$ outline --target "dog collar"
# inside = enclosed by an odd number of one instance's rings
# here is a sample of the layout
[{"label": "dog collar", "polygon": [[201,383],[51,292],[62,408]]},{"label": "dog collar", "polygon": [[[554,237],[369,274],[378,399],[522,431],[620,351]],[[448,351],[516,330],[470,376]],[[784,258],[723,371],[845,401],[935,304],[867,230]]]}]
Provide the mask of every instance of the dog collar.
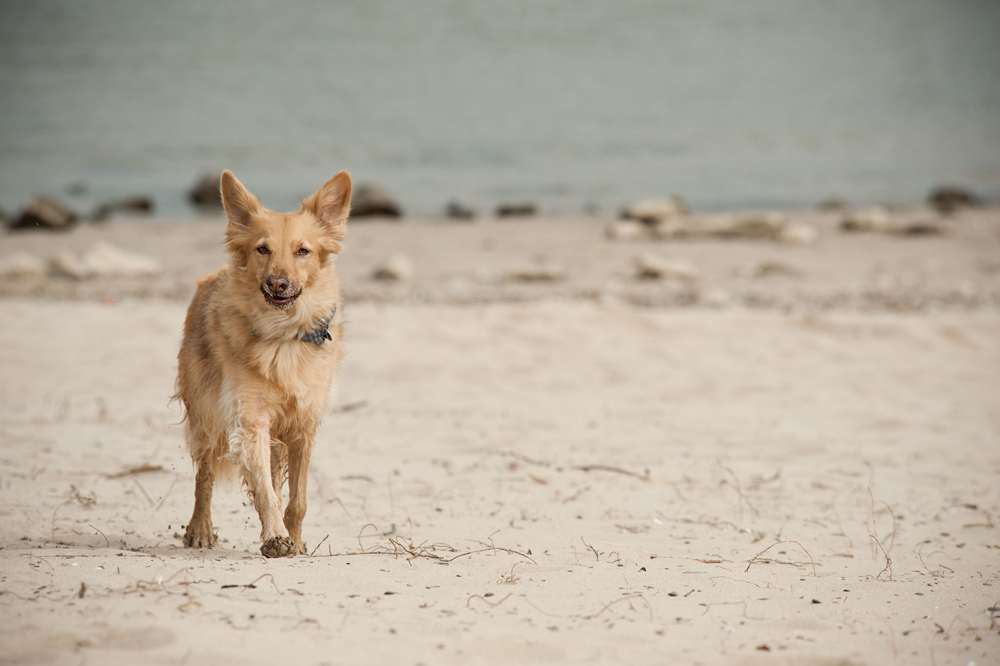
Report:
[{"label": "dog collar", "polygon": [[329,316],[320,320],[316,327],[310,332],[302,335],[299,339],[304,342],[312,343],[318,346],[323,345],[326,340],[332,340],[329,330],[329,326],[336,314],[337,310],[337,306],[335,303]]}]

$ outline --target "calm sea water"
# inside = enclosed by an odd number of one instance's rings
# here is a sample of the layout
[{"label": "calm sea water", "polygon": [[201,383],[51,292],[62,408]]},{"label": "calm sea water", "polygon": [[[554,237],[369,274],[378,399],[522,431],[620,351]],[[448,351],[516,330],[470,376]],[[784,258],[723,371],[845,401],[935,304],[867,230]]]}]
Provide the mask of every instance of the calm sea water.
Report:
[{"label": "calm sea water", "polygon": [[356,180],[381,183],[415,215],[435,214],[452,198],[484,208],[506,200],[536,200],[548,211],[573,213],[595,205],[607,211],[638,197],[680,192],[697,208],[809,205],[832,195],[858,202],[916,200],[941,181],[963,183],[990,197],[1000,197],[1000,2],[993,0],[681,0],[670,1],[514,0],[325,2],[70,0],[0,0],[0,207],[11,210],[39,191],[63,194],[72,182],[89,187],[80,205],[109,196],[149,192],[168,215],[185,213],[184,192],[198,173],[229,167],[272,208],[286,209],[342,167],[350,169]]}]

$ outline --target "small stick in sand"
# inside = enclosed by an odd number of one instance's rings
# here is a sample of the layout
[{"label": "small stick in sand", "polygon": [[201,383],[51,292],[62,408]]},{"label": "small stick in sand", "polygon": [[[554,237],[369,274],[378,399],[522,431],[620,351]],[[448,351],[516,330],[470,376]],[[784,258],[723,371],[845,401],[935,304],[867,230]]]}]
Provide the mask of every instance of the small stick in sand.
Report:
[{"label": "small stick in sand", "polygon": [[467,601],[467,608],[471,607],[470,604],[473,599],[478,599],[482,601],[489,606],[494,608],[500,605],[513,595],[510,593],[498,601],[494,603],[492,603],[482,596],[477,594],[469,597]]},{"label": "small stick in sand", "polygon": [[322,539],[312,551],[310,554],[310,557],[314,555],[315,553],[324,542],[328,539],[329,535],[329,534]]},{"label": "small stick in sand", "polygon": [[582,543],[590,550],[594,553],[596,562],[600,560],[600,555],[601,553],[596,550],[593,546],[589,544],[584,540],[582,536],[580,538]]},{"label": "small stick in sand", "polygon": [[98,528],[91,524],[89,524],[89,526],[97,531],[101,536],[105,538],[106,543],[106,547],[110,549],[110,543],[108,539],[104,533]]},{"label": "small stick in sand", "polygon": [[893,575],[891,561],[885,549],[875,535],[869,535],[870,537],[878,546],[886,560],[886,565],[876,576],[876,581],[887,569],[889,573],[889,580],[893,581]]},{"label": "small stick in sand", "polygon": [[778,545],[790,543],[797,545],[805,552],[810,559],[814,576],[818,577],[815,561],[807,549],[798,541],[790,540],[776,542],[754,556],[749,562],[745,572],[748,572],[753,563],[758,560],[758,558],[772,548]]},{"label": "small stick in sand", "polygon": [[617,473],[636,478],[643,481],[650,481],[650,473],[647,468],[642,475],[635,472],[618,467],[599,464],[592,464],[590,465],[582,465],[570,468],[580,471],[586,472],[597,471],[601,471]]},{"label": "small stick in sand", "polygon": [[649,614],[649,620],[652,621],[653,617],[653,610],[648,600],[641,594],[636,594],[621,598],[606,604],[597,612],[591,615],[581,617],[585,620],[595,619],[611,607],[624,601],[637,600],[635,599],[641,600],[646,607]]}]

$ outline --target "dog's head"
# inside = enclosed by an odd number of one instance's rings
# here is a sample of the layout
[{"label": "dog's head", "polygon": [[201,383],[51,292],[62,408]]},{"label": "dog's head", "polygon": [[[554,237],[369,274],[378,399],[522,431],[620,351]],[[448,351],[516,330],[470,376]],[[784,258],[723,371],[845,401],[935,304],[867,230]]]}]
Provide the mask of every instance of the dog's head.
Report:
[{"label": "dog's head", "polygon": [[331,255],[339,252],[346,233],[346,221],[349,213],[352,183],[348,172],[342,171],[328,181],[311,196],[303,200],[301,209],[294,213],[277,213],[264,208],[256,196],[250,193],[228,169],[222,175],[220,188],[228,220],[225,242],[234,264],[249,287],[259,287],[259,296],[266,305],[278,310],[289,309],[327,265]]}]

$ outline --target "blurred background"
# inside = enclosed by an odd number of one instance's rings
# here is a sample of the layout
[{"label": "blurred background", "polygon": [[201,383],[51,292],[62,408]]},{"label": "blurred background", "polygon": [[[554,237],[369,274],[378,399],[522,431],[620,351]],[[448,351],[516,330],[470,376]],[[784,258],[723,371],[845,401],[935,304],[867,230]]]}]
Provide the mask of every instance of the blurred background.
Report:
[{"label": "blurred background", "polygon": [[637,198],[678,193],[700,210],[809,206],[833,196],[855,203],[919,201],[936,184],[958,183],[991,200],[1000,197],[1000,6],[995,0],[711,0],[651,2],[582,0],[287,2],[173,0],[151,4],[123,0],[3,0],[0,11],[0,208],[12,210],[37,193],[75,196],[79,204],[138,194],[150,195],[165,215],[187,215],[186,192],[199,175],[232,168],[271,208],[285,210],[341,168],[351,169],[356,181],[380,183],[414,216],[439,216],[450,199],[485,208],[508,200],[532,200],[548,213],[606,212]]}]

